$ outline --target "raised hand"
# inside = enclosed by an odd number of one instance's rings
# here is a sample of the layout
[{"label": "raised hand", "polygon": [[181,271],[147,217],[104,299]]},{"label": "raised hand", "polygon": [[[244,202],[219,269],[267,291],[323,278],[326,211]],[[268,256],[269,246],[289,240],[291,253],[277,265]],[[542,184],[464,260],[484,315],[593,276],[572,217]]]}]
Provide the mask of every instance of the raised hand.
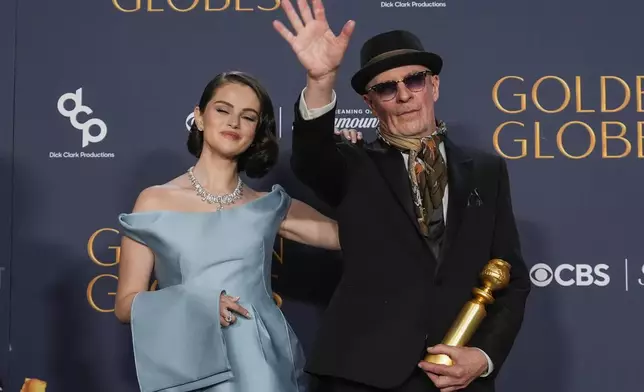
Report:
[{"label": "raised hand", "polygon": [[338,37],[333,33],[326,19],[324,7],[321,0],[312,0],[313,12],[307,0],[297,0],[300,17],[289,0],[282,0],[281,5],[288,18],[295,33],[294,35],[281,21],[274,21],[273,26],[290,45],[300,62],[307,71],[309,77],[315,80],[320,80],[336,72],[342,60],[355,26],[355,22],[351,20],[346,23]]}]

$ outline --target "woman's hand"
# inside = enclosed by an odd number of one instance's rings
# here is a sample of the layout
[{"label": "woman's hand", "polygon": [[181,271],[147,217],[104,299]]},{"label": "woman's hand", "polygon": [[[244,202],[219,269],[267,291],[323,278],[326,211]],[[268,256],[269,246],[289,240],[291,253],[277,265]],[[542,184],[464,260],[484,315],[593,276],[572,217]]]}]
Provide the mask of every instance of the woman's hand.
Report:
[{"label": "woman's hand", "polygon": [[362,133],[353,129],[345,129],[339,130],[337,129],[334,131],[336,135],[340,135],[341,134],[348,140],[355,144],[357,141],[362,140]]},{"label": "woman's hand", "polygon": [[227,327],[235,322],[237,318],[234,313],[237,313],[245,317],[250,319],[250,313],[244,308],[237,303],[241,297],[231,297],[224,293],[222,293],[220,297],[220,322],[223,327]]}]

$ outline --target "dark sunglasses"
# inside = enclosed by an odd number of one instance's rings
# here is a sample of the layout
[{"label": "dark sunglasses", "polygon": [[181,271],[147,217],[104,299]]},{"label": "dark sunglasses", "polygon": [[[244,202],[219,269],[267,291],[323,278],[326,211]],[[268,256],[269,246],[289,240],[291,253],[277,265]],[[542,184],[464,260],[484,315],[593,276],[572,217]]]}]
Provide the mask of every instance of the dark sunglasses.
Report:
[{"label": "dark sunglasses", "polygon": [[398,90],[397,83],[403,82],[407,89],[413,92],[419,92],[426,86],[426,76],[431,75],[431,71],[427,70],[411,74],[400,80],[390,81],[379,83],[367,89],[367,92],[372,91],[377,94],[380,99],[384,101],[388,101],[396,97]]}]

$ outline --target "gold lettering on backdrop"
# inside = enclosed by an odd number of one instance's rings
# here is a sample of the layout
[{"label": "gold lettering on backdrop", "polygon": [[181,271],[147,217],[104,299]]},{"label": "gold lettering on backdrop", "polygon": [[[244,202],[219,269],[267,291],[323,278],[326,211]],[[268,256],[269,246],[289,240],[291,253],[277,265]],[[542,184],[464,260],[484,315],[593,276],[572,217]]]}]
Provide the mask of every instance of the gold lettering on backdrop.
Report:
[{"label": "gold lettering on backdrop", "polygon": [[[97,282],[98,281],[103,278],[110,278],[114,280],[114,281],[118,281],[118,277],[112,274],[102,274],[95,277],[89,282],[86,293],[88,301],[91,307],[96,311],[105,313],[114,311],[114,308],[104,309],[99,307],[94,300],[94,287]],[[107,292],[106,294],[109,296],[115,296],[117,292]]]},{"label": "gold lettering on backdrop", "polygon": [[504,153],[499,146],[499,138],[501,130],[505,128],[508,125],[516,125],[524,127],[524,124],[519,122],[513,121],[507,121],[498,126],[495,131],[493,135],[493,144],[500,155],[507,159],[519,159],[525,157],[527,154],[528,143],[527,139],[514,139],[514,142],[518,142],[521,146],[521,155],[517,155],[513,156]]},{"label": "gold lettering on backdrop", "polygon": [[[91,279],[87,286],[86,293],[87,301],[91,308],[99,312],[108,313],[114,311],[113,302],[110,302],[112,307],[106,308],[99,306],[96,302],[96,285],[107,279],[110,283],[114,290],[100,291],[98,293],[99,297],[104,295],[115,297],[116,293],[116,287],[118,283],[118,276],[111,273],[102,273]],[[109,232],[116,234],[115,238],[120,241],[120,232],[112,228],[101,228],[92,233],[87,242],[87,250],[90,260],[95,264],[103,268],[114,268],[120,263],[121,255],[121,247],[116,245],[110,245],[106,248],[114,251],[114,260],[104,261],[100,261],[96,254],[96,245],[97,239],[101,234]],[[278,250],[273,250],[273,256],[280,264],[284,264],[284,245],[283,240],[280,236],[279,241]],[[149,291],[154,291],[158,289],[158,280],[154,280],[150,286]],[[273,293],[273,297],[278,305],[281,306],[282,300],[278,293]]]},{"label": "gold lettering on backdrop", "polygon": [[640,121],[639,123],[638,121],[638,158],[644,158],[644,121]]},{"label": "gold lettering on backdrop", "polygon": [[158,9],[160,8],[155,9],[152,4],[153,0],[148,0],[147,3],[147,11],[150,12],[161,12],[165,10],[163,9]]},{"label": "gold lettering on backdrop", "polygon": [[575,93],[576,105],[576,112],[579,113],[593,113],[596,111],[593,109],[583,109],[582,106],[582,83],[581,78],[580,76],[576,76],[575,81],[575,87],[576,95]]},{"label": "gold lettering on backdrop", "polygon": [[542,138],[541,135],[540,124],[539,122],[535,122],[534,132],[535,158],[538,159],[551,159],[555,157],[551,155],[542,155],[541,152],[541,142]]},{"label": "gold lettering on backdrop", "polygon": [[520,98],[520,109],[514,110],[507,109],[501,105],[498,94],[501,84],[507,80],[511,79],[515,79],[524,82],[523,78],[516,76],[505,76],[497,81],[494,85],[492,92],[493,101],[498,109],[503,112],[509,114],[515,114],[520,113],[526,110],[526,93],[514,93],[513,96]]},{"label": "gold lettering on backdrop", "polygon": [[[568,105],[570,101],[571,97],[571,92],[570,88],[566,82],[562,79],[558,77],[554,76],[544,76],[538,80],[533,86],[531,94],[533,102],[538,109],[546,113],[554,114],[563,111]],[[559,108],[552,110],[545,109],[540,103],[538,97],[538,90],[543,81],[550,79],[555,80],[561,84],[564,91],[564,98],[563,102]]]},{"label": "gold lettering on backdrop", "polygon": [[[524,123],[515,121],[508,121],[498,125],[493,134],[493,145],[497,153],[506,159],[516,160],[527,157],[532,142],[534,149],[534,159],[554,159],[555,155],[544,155],[542,143],[545,139],[541,134],[541,125],[538,121],[533,124],[533,137],[515,137],[511,140],[513,145],[518,145],[520,153],[510,152],[501,148],[501,139],[510,137],[501,135],[506,133],[516,136],[527,135],[524,130],[519,131],[518,127],[523,128],[527,127]],[[587,157],[596,149],[598,136],[594,129],[584,122],[580,121],[571,121],[564,124],[557,130],[554,148],[563,156],[570,159],[582,159]],[[601,132],[599,136],[601,143],[601,156],[605,159],[617,159],[627,157],[633,150],[631,141],[625,137],[628,129],[624,123],[616,121],[603,121],[601,125]],[[573,125],[581,126],[589,136],[588,148],[580,155],[572,155],[565,146],[564,132]],[[644,121],[639,121],[637,125],[637,158],[644,158]],[[611,155],[608,150],[609,141],[614,141],[613,146],[618,142],[625,146],[623,152],[618,155]],[[619,135],[610,135],[608,130],[616,127],[620,129]]]},{"label": "gold lettering on backdrop", "polygon": [[[613,113],[618,112],[624,109],[628,104],[630,100],[631,94],[630,88],[625,81],[620,78],[612,76],[602,76],[600,84],[601,98],[601,111],[607,113]],[[615,80],[620,83],[624,90],[624,101],[620,106],[615,109],[607,109],[607,92],[606,81],[608,80]]]},{"label": "gold lettering on backdrop", "polygon": [[141,11],[146,12],[162,12],[169,10],[183,13],[198,10],[202,10],[208,12],[214,12],[225,11],[229,9],[239,12],[261,11],[268,12],[277,10],[281,5],[281,0],[234,0],[234,7],[230,8],[232,4],[231,0],[145,0],[145,9],[142,0],[112,0],[113,5],[118,11],[128,13]]},{"label": "gold lettering on backdrop", "polygon": [[87,251],[91,261],[102,267],[109,267],[117,265],[120,258],[120,246],[109,246],[108,249],[115,251],[115,255],[114,262],[110,263],[106,263],[99,261],[95,254],[94,245],[97,237],[101,234],[105,232],[112,232],[117,234],[119,233],[117,230],[109,228],[103,228],[94,232],[90,237],[87,244]]},{"label": "gold lettering on backdrop", "polygon": [[[493,131],[492,142],[498,154],[507,159],[552,159],[557,156],[578,160],[587,158],[594,153],[601,154],[602,159],[619,159],[634,155],[636,149],[638,158],[644,158],[644,121],[637,122],[637,143],[634,144],[634,129],[629,130],[627,123],[618,119],[608,119],[595,123],[582,119],[572,118],[564,113],[619,113],[624,111],[634,99],[635,112],[644,112],[644,76],[635,76],[633,85],[629,85],[626,78],[611,75],[603,76],[590,82],[580,76],[574,76],[574,83],[570,83],[564,78],[554,75],[548,75],[537,78],[531,83],[521,76],[511,75],[502,77],[495,82],[492,89],[492,100],[495,106],[500,112],[510,115],[521,114],[521,119],[504,121]],[[588,145],[584,143],[580,151],[578,144],[567,146],[564,135],[569,128],[577,128],[569,132],[575,133],[580,130],[588,135]],[[552,121],[546,121],[546,115],[568,116],[553,129]],[[594,90],[599,93],[599,102],[591,103],[584,94]],[[552,101],[552,94],[559,91],[562,93],[562,99],[554,104],[549,104],[545,97]],[[542,113],[530,121],[528,116],[535,112],[529,109],[535,109]],[[506,101],[508,97],[514,97],[513,103]],[[527,127],[533,127],[533,132],[528,131]],[[595,84],[589,88],[583,84]],[[574,105],[571,103],[574,93]]]},{"label": "gold lettering on backdrop", "polygon": [[135,5],[134,8],[128,8],[130,9],[125,8],[120,5],[119,0],[112,0],[112,2],[116,9],[122,12],[126,12],[126,13],[139,11],[141,8],[141,0],[136,0],[134,1]]},{"label": "gold lettering on backdrop", "polygon": [[257,6],[258,9],[267,12],[269,12],[277,10],[281,5],[281,0],[272,0],[274,4],[272,8],[266,8],[260,5]]},{"label": "gold lettering on backdrop", "polygon": [[643,83],[644,77],[644,76],[637,76],[636,85],[636,94],[637,108],[637,112],[644,112],[643,104],[643,100],[642,98],[644,93],[642,81]]},{"label": "gold lettering on backdrop", "polygon": [[225,4],[220,8],[212,8],[210,4],[210,0],[205,0],[205,10],[208,11],[222,11],[228,9],[228,8],[230,5],[230,0],[225,0]]},{"label": "gold lettering on backdrop", "polygon": [[279,250],[277,251],[273,250],[273,257],[281,264],[283,264],[283,260],[284,248],[283,238],[280,237],[279,240]]},{"label": "gold lettering on backdrop", "polygon": [[253,11],[253,9],[251,8],[242,8],[240,2],[242,1],[240,0],[235,0],[235,10],[238,11]]},{"label": "gold lettering on backdrop", "polygon": [[173,0],[167,0],[169,5],[174,11],[181,12],[187,12],[191,11],[195,9],[199,3],[199,0],[193,0],[193,2],[191,6],[187,8],[183,9],[179,8],[175,5]]},{"label": "gold lettering on backdrop", "polygon": [[[577,121],[570,121],[562,126],[557,133],[557,146],[560,152],[565,156],[571,159],[581,159],[587,157],[591,153],[594,148],[596,143],[596,139],[595,134],[592,128],[583,122]],[[568,153],[565,149],[563,142],[563,136],[564,132],[569,126],[574,124],[578,124],[585,128],[588,132],[590,139],[589,146],[586,152],[580,156],[574,156]]]},{"label": "gold lettering on backdrop", "polygon": [[[281,265],[284,263],[284,242],[283,238],[279,237],[279,244],[278,249],[280,250],[273,250],[273,258],[278,261]],[[283,301],[282,297],[277,293],[273,291],[273,298],[277,306],[281,308]],[[273,274],[272,277],[274,278],[278,278],[278,275]]]},{"label": "gold lettering on backdrop", "polygon": [[[602,122],[602,157],[610,159],[617,159],[622,158],[628,156],[632,150],[632,146],[630,141],[624,137],[627,131],[626,125],[620,122],[612,121]],[[620,140],[624,143],[625,147],[623,153],[619,155],[609,155],[608,148],[607,144],[609,139],[615,139]],[[618,125],[621,129],[619,135],[613,136],[608,135],[608,125]]]}]

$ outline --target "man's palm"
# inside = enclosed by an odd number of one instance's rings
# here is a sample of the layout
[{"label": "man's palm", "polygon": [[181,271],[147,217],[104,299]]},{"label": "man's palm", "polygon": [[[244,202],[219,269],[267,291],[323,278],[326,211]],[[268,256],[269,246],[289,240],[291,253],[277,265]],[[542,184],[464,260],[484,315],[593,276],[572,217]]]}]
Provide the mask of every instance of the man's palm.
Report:
[{"label": "man's palm", "polygon": [[331,30],[326,20],[321,0],[313,0],[315,20],[306,0],[299,0],[299,6],[302,20],[297,14],[288,0],[283,0],[282,5],[296,33],[294,36],[280,21],[274,21],[274,27],[291,46],[298,59],[312,78],[320,78],[336,70],[340,64],[347,48],[350,36],[353,30],[353,22],[349,21],[344,27],[340,35],[336,37]]},{"label": "man's palm", "polygon": [[346,44],[340,39],[335,36],[329,28],[322,23],[316,21],[307,25],[305,29],[296,38],[292,45],[292,47],[299,60],[312,77],[319,77],[338,68],[346,49]]}]

